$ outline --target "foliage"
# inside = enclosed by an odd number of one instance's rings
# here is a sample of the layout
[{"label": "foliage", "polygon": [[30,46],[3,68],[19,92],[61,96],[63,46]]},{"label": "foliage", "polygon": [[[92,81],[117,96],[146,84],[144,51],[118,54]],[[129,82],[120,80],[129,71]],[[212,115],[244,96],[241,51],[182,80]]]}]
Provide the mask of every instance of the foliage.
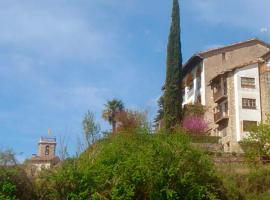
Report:
[{"label": "foliage", "polygon": [[14,167],[0,167],[0,200],[13,200],[18,199],[23,200],[34,199],[36,198],[34,192],[34,187],[28,178],[25,172],[22,168],[13,166]]},{"label": "foliage", "polygon": [[187,132],[195,135],[196,134],[205,134],[207,132],[208,128],[208,124],[205,120],[203,116],[187,116],[189,117],[185,117],[183,121],[183,127]]},{"label": "foliage", "polygon": [[269,199],[270,195],[270,171],[269,166],[263,165],[259,165],[255,167],[251,167],[250,165],[243,163],[235,163],[231,164],[221,164],[217,166],[219,173],[220,178],[223,180],[223,183],[226,188],[228,197],[233,200],[243,199],[258,200]]},{"label": "foliage", "polygon": [[117,113],[116,118],[116,120],[118,125],[117,130],[119,131],[130,130],[138,128],[141,128],[150,130],[151,128],[151,126],[147,119],[147,112],[142,112],[127,110]]},{"label": "foliage", "polygon": [[219,136],[214,136],[202,135],[194,134],[196,135],[189,134],[189,136],[191,140],[192,143],[208,143],[217,144],[219,142],[220,138]]},{"label": "foliage", "polygon": [[200,104],[189,104],[184,106],[184,116],[182,124],[182,128],[188,133],[194,135],[200,135],[205,134],[208,130],[209,129],[208,124],[204,117],[206,110],[204,106]]},{"label": "foliage", "polygon": [[36,180],[36,185],[38,197],[39,200],[52,200],[50,199],[59,200],[71,200],[88,199],[86,195],[87,195],[88,187],[91,187],[91,177],[89,177],[81,171],[78,167],[77,160],[75,159],[66,159],[57,170],[44,170],[39,176]]},{"label": "foliage", "polygon": [[174,0],[173,2],[172,21],[169,38],[167,50],[167,61],[166,78],[164,96],[164,118],[165,128],[168,130],[172,130],[179,122],[183,116],[182,111],[182,96],[181,92],[182,76],[182,54],[181,50],[180,31],[180,20],[179,5],[178,0]]},{"label": "foliage", "polygon": [[0,200],[15,200],[16,198],[15,194],[16,192],[16,186],[13,184],[7,181],[1,181],[0,184]]},{"label": "foliage", "polygon": [[112,131],[115,132],[116,130],[116,120],[115,118],[117,113],[118,113],[124,110],[124,105],[122,101],[117,99],[113,99],[113,100],[107,102],[107,104],[105,104],[105,110],[104,108],[102,117],[109,122],[112,126]]},{"label": "foliage", "polygon": [[79,157],[81,158],[66,161],[59,169],[47,172],[47,176],[43,174],[38,181],[40,190],[40,199],[55,199],[59,200],[66,199],[138,199],[226,199],[225,192],[220,180],[216,176],[211,163],[203,153],[190,146],[188,138],[181,134],[174,134],[162,133],[153,135],[142,129],[137,129],[132,133],[118,134],[111,136],[98,142]]},{"label": "foliage", "polygon": [[94,144],[98,137],[99,131],[100,133],[100,128],[99,124],[96,123],[94,118],[94,114],[92,112],[88,111],[85,115],[83,121],[83,127],[85,139],[87,143],[87,146],[91,146],[89,145]]},{"label": "foliage", "polygon": [[157,123],[161,120],[163,119],[164,115],[164,98],[162,95],[158,100],[158,107],[159,107],[157,115],[155,119],[154,120],[155,123]]},{"label": "foliage", "polygon": [[254,161],[258,157],[262,158],[265,157],[269,157],[270,153],[270,118],[265,122],[260,123],[256,126],[253,126],[249,127],[250,131],[249,135],[245,138],[244,138],[242,142],[242,146],[248,158]]},{"label": "foliage", "polygon": [[189,116],[203,116],[205,114],[206,110],[205,106],[202,105],[198,103],[196,104],[188,104],[184,106],[184,116],[188,117]]}]

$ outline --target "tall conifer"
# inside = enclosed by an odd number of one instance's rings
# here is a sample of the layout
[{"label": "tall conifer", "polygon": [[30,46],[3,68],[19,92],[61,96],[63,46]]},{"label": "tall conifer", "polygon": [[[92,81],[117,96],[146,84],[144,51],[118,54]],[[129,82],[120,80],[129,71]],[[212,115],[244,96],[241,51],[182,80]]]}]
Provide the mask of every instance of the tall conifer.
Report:
[{"label": "tall conifer", "polygon": [[167,49],[167,59],[166,78],[164,96],[164,121],[166,129],[171,129],[181,120],[182,114],[182,95],[181,91],[182,75],[182,54],[181,50],[180,27],[180,19],[179,4],[178,0],[173,0],[172,20],[169,37]]}]

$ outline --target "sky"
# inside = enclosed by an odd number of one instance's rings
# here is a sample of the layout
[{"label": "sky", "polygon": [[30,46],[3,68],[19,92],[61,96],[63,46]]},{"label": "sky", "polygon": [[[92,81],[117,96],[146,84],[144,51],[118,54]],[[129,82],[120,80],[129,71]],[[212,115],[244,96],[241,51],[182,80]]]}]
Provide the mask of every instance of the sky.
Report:
[{"label": "sky", "polygon": [[[82,119],[87,110],[94,112],[97,121],[101,126],[102,132],[110,129],[109,124],[102,119],[101,114],[107,100],[115,98],[121,99],[127,108],[141,111],[148,110],[150,120],[155,115],[157,108],[156,101],[161,94],[161,88],[164,82],[166,65],[166,49],[171,18],[172,0],[23,0],[0,0],[0,149],[12,148],[18,155],[18,159],[22,161],[37,152],[37,142],[41,136],[48,136],[48,129],[52,129],[52,136],[58,138],[65,137],[71,156],[76,152],[77,145],[77,138],[82,135]],[[270,32],[269,15],[270,0],[182,0],[180,4],[181,8],[181,31],[183,57],[185,61],[196,52],[256,37],[269,41],[269,32],[261,32],[267,28]]]}]

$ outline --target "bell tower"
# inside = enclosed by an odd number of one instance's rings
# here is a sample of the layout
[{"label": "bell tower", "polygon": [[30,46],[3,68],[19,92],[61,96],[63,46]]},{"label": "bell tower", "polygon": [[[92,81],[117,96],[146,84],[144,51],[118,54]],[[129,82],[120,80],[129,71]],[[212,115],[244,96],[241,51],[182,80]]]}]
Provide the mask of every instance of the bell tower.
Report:
[{"label": "bell tower", "polygon": [[41,137],[39,142],[38,145],[38,156],[41,157],[54,157],[56,152],[56,138],[49,138]]}]

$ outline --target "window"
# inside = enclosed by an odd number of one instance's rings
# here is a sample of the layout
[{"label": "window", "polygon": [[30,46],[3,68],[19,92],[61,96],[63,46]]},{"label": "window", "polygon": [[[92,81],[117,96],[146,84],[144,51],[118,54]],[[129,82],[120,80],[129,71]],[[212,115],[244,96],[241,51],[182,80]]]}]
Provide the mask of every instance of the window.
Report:
[{"label": "window", "polygon": [[243,131],[245,132],[249,132],[251,128],[257,125],[257,121],[245,121],[244,119],[243,124]]},{"label": "window", "polygon": [[241,87],[244,88],[255,88],[255,78],[243,77],[241,77]]},{"label": "window", "polygon": [[256,99],[242,98],[242,108],[245,109],[256,109]]},{"label": "window", "polygon": [[45,155],[49,155],[49,147],[48,144],[45,148]]}]

